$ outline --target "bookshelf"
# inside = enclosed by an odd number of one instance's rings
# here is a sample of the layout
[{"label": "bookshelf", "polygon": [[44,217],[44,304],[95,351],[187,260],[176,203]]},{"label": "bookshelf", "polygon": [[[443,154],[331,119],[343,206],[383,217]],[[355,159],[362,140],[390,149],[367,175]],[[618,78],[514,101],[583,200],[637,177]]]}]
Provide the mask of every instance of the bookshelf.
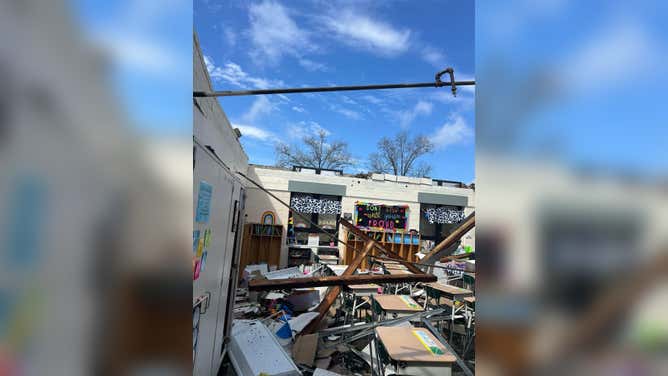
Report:
[{"label": "bookshelf", "polygon": [[283,233],[283,226],[279,225],[270,225],[255,223],[249,223],[244,226],[242,249],[240,257],[240,271],[243,271],[247,265],[261,263],[278,266],[280,262],[281,241]]},{"label": "bookshelf", "polygon": [[[413,262],[419,262],[415,255],[420,249],[421,238],[419,233],[408,231],[379,231],[359,229],[364,233],[387,249],[396,252],[402,259]],[[345,236],[346,242],[343,264],[350,264],[356,255],[355,249],[362,250],[365,242],[350,232],[346,232]],[[360,266],[363,270],[369,267],[366,257]],[[372,250],[369,254],[376,255],[380,255],[376,250]]]}]

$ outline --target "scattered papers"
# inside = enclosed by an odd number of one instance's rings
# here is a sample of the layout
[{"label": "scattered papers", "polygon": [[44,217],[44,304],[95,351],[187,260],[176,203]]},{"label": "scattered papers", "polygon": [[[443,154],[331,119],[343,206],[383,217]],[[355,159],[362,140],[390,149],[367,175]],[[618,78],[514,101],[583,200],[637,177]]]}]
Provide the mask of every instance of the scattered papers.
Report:
[{"label": "scattered papers", "polygon": [[281,299],[285,297],[285,294],[281,293],[273,292],[269,292],[264,298],[264,299],[269,300],[274,300]]},{"label": "scattered papers", "polygon": [[320,314],[316,312],[306,312],[289,320],[289,323],[294,333],[299,333],[314,319]]}]

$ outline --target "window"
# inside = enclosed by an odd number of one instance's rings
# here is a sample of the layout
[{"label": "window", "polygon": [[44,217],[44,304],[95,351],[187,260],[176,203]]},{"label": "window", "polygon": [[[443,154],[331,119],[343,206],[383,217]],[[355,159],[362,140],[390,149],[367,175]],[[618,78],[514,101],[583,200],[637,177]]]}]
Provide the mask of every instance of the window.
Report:
[{"label": "window", "polygon": [[[324,195],[300,193],[293,192],[291,196],[290,204],[297,211],[302,214],[313,223],[324,229],[329,233],[334,235],[338,231],[339,219],[341,212],[341,197]],[[316,227],[300,216],[290,212],[290,216],[288,226],[288,244],[297,244],[306,245],[309,241],[309,235],[319,237],[319,245],[329,245],[332,241],[330,237],[322,232]]]},{"label": "window", "polygon": [[423,240],[430,240],[437,244],[450,234],[464,218],[463,207],[438,205],[434,204],[421,204],[420,231]]}]

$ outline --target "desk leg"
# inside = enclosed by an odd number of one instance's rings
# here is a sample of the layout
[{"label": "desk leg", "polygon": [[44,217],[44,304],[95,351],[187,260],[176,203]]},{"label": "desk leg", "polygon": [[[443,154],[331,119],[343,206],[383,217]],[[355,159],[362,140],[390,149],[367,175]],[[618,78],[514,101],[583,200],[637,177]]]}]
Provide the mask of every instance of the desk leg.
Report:
[{"label": "desk leg", "polygon": [[454,324],[455,306],[455,301],[453,298],[451,309],[451,316],[449,332],[449,342],[451,345],[452,341],[454,328]]},{"label": "desk leg", "polygon": [[354,321],[356,316],[355,315],[356,311],[357,297],[354,293],[353,295],[352,304],[352,319],[354,323]]}]

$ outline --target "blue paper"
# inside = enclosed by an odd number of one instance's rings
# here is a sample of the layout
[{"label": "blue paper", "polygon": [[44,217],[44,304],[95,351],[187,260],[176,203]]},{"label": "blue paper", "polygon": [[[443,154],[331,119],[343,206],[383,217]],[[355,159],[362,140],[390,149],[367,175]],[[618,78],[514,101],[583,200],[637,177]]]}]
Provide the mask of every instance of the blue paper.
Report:
[{"label": "blue paper", "polygon": [[203,272],[205,268],[206,261],[208,252],[206,251],[204,251],[201,258],[200,265],[200,272]]},{"label": "blue paper", "polygon": [[198,195],[196,215],[196,222],[201,223],[206,223],[209,221],[210,211],[210,207],[212,192],[212,186],[204,181],[200,181]]},{"label": "blue paper", "polygon": [[197,247],[200,236],[200,230],[197,230],[193,231],[193,253],[195,254],[197,250]]},{"label": "blue paper", "polygon": [[287,339],[292,337],[292,331],[288,322],[286,322],[286,323],[282,325],[280,329],[276,332],[277,337],[278,337],[282,339]]}]

